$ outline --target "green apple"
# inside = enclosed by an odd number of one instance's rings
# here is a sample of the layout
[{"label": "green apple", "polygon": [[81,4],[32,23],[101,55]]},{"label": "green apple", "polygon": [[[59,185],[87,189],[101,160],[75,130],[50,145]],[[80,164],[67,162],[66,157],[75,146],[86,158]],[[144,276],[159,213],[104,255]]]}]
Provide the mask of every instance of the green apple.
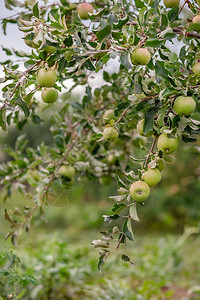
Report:
[{"label": "green apple", "polygon": [[118,135],[118,130],[116,128],[112,127],[106,127],[103,132],[103,136],[106,141],[112,141],[112,142],[117,140],[119,133]]},{"label": "green apple", "polygon": [[59,168],[58,173],[60,175],[66,177],[71,180],[72,180],[75,174],[75,170],[73,166],[67,165],[63,165]]},{"label": "green apple", "polygon": [[179,4],[180,0],[164,0],[164,2],[163,0],[164,4],[167,8],[171,8],[175,6],[179,6]]},{"label": "green apple", "polygon": [[196,15],[192,20],[192,23],[199,23],[200,25],[200,15]]},{"label": "green apple", "polygon": [[57,79],[57,75],[55,70],[42,68],[42,69],[39,70],[36,77],[37,81],[40,86],[48,87],[52,87],[54,86]]},{"label": "green apple", "polygon": [[157,146],[159,150],[160,150],[165,154],[170,154],[174,152],[178,147],[179,146],[179,142],[178,138],[168,138],[168,137],[166,133],[162,133],[159,137],[157,142]]},{"label": "green apple", "polygon": [[157,160],[157,168],[159,171],[163,171],[165,167],[165,163],[164,159],[160,158]]},{"label": "green apple", "polygon": [[130,194],[132,198],[136,201],[141,202],[145,201],[149,196],[150,194],[150,188],[148,184],[145,182],[140,180],[133,183],[130,188]]},{"label": "green apple", "polygon": [[151,58],[150,52],[147,49],[143,48],[137,48],[139,49],[135,49],[132,53],[131,58],[132,56],[132,62],[135,64],[143,65],[147,65]]},{"label": "green apple", "polygon": [[161,174],[159,170],[157,168],[151,169],[151,168],[149,169],[143,173],[142,178],[150,187],[155,185],[160,182],[161,178]]},{"label": "green apple", "polygon": [[103,115],[103,119],[106,121],[114,118],[115,117],[114,114],[114,110],[112,109],[108,109],[110,110],[106,110]]},{"label": "green apple", "polygon": [[151,131],[146,134],[144,134],[143,129],[144,131],[144,126],[145,120],[143,119],[141,120],[137,123],[137,127],[136,128],[138,134],[142,136],[148,137],[153,135],[154,133],[154,131]]},{"label": "green apple", "polygon": [[58,96],[58,91],[56,89],[52,88],[43,88],[42,93],[41,91],[41,96],[42,100],[46,103],[53,103],[57,100]]},{"label": "green apple", "polygon": [[195,75],[200,74],[200,62],[196,62],[192,67],[192,70]]},{"label": "green apple", "polygon": [[86,20],[90,17],[89,16],[88,14],[93,12],[94,8],[93,8],[92,4],[88,3],[81,3],[77,6],[77,11],[79,16],[82,20]]},{"label": "green apple", "polygon": [[178,97],[177,97],[174,103],[174,105],[173,107],[176,113],[182,115],[188,115],[192,114],[195,110],[196,106],[196,101],[191,97],[180,96]]}]

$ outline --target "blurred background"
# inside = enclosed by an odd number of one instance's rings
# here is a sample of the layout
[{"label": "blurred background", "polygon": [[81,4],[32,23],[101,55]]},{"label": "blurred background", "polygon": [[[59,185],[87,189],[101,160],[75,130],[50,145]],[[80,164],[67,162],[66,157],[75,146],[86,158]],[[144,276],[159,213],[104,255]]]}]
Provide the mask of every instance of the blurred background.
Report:
[{"label": "blurred background", "polygon": [[[134,299],[138,300],[155,299],[200,299],[200,262],[199,258],[200,240],[199,232],[200,212],[200,150],[199,141],[197,143],[182,145],[174,156],[176,163],[168,163],[163,173],[162,181],[153,189],[150,197],[143,207],[139,207],[138,212],[141,222],[133,224],[135,241],[112,255],[104,266],[102,274],[97,270],[98,258],[98,251],[92,248],[91,241],[100,237],[99,231],[105,228],[102,215],[110,213],[113,203],[108,196],[116,194],[116,185],[114,181],[108,185],[102,185],[96,180],[83,185],[77,183],[68,196],[69,204],[63,207],[48,206],[42,219],[35,217],[29,233],[21,234],[18,247],[12,247],[10,240],[4,241],[9,226],[4,217],[4,209],[12,209],[16,206],[22,207],[30,201],[17,192],[4,203],[4,191],[0,191],[0,282],[5,283],[4,287],[0,286],[0,290],[6,299],[13,299],[12,294],[16,291],[19,299],[55,300],[72,299],[98,299],[103,300]],[[53,111],[50,107],[43,115],[45,122],[38,126],[30,121],[20,132],[16,129],[11,127],[6,134],[0,131],[0,162],[10,159],[2,149],[8,146],[13,147],[18,136],[24,133],[29,141],[29,145],[35,148],[43,141],[48,145],[52,145],[53,141],[49,130],[50,124],[50,117],[55,111],[55,105]],[[8,25],[8,33],[5,37],[0,31],[1,44],[11,47],[30,51],[21,38],[21,33],[16,26]],[[3,1],[0,1],[0,18],[13,13],[5,9]],[[133,265],[123,262],[120,257],[125,251],[131,258]],[[135,157],[141,157],[141,150],[135,147]],[[1,61],[6,59],[5,54],[0,50]],[[113,65],[107,65],[107,71],[113,70]],[[186,8],[182,15],[191,15]],[[74,97],[79,97],[80,89],[75,92]],[[93,88],[98,78],[93,78]],[[9,270],[9,275],[1,270]]]}]

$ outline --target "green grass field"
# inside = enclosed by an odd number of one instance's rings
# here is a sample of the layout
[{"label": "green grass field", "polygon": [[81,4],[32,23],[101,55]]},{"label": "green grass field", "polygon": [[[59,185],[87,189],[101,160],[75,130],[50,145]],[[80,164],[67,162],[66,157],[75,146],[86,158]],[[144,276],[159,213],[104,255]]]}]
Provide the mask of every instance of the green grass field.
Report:
[{"label": "green grass field", "polygon": [[[143,229],[135,228],[135,242],[129,244],[127,248],[123,245],[119,250],[109,257],[100,274],[97,268],[98,258],[98,252],[91,244],[92,240],[98,238],[98,233],[102,227],[102,221],[101,214],[107,210],[110,203],[86,201],[82,203],[79,199],[62,208],[48,207],[46,215],[48,224],[36,218],[29,234],[25,233],[20,236],[18,247],[12,247],[10,241],[3,242],[3,237],[8,227],[6,222],[2,220],[0,250],[1,254],[0,267],[1,265],[0,280],[5,286],[0,287],[2,299],[13,299],[8,296],[15,294],[14,299],[61,300],[68,299],[85,300],[89,299],[108,300],[134,300],[180,299],[184,300],[191,299],[200,299],[200,263],[199,259],[200,239],[198,228],[188,228],[182,233],[169,233]],[[135,265],[126,264],[121,259],[122,252],[128,254]],[[10,250],[20,258],[21,263],[17,264],[13,260],[12,255],[5,256],[5,252],[10,253]],[[1,209],[1,218],[3,213],[3,209]]]}]

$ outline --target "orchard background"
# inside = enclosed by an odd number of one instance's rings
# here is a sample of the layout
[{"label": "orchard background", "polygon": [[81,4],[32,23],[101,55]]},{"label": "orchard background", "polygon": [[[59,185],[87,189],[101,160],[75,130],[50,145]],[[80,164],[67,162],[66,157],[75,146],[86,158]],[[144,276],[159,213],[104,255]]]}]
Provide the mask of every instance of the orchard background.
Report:
[{"label": "orchard background", "polygon": [[199,43],[200,39],[199,2],[195,1],[180,2],[176,0],[154,1],[96,1],[85,3],[62,0],[58,1],[6,0],[0,4],[1,30],[1,96],[0,100],[1,152],[0,178],[1,182],[0,279],[0,299],[199,299],[199,219],[200,213],[199,150],[200,116],[199,112],[200,58]]}]

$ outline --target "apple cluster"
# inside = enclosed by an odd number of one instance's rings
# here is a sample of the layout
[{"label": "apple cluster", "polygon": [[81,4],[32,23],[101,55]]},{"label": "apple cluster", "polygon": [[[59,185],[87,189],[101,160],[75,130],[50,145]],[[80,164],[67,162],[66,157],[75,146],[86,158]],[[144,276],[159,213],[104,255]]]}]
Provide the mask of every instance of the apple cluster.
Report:
[{"label": "apple cluster", "polygon": [[38,84],[43,87],[41,94],[41,97],[44,102],[49,104],[53,103],[57,100],[58,96],[58,91],[54,88],[52,87],[54,86],[57,79],[57,75],[55,70],[42,68],[38,71],[36,79]]},{"label": "apple cluster", "polygon": [[[154,186],[161,181],[161,172],[165,166],[165,161],[161,158],[157,152],[156,163],[152,168],[149,163],[149,169],[143,171],[141,179],[133,183],[130,188],[130,194],[133,199],[138,202],[143,202],[149,197],[150,193],[150,187]],[[178,148],[179,144],[179,137],[174,137],[168,136],[168,134],[164,132],[157,137],[156,132],[152,131],[148,132],[148,134],[144,134],[144,128],[145,120],[143,119],[137,123],[137,131],[139,135],[148,137],[153,135],[157,140],[157,147],[161,154],[165,156],[173,153]],[[188,116],[194,112],[196,108],[196,101],[192,97],[184,96],[178,96],[173,103],[173,107],[174,113],[178,114],[181,116]]]}]

